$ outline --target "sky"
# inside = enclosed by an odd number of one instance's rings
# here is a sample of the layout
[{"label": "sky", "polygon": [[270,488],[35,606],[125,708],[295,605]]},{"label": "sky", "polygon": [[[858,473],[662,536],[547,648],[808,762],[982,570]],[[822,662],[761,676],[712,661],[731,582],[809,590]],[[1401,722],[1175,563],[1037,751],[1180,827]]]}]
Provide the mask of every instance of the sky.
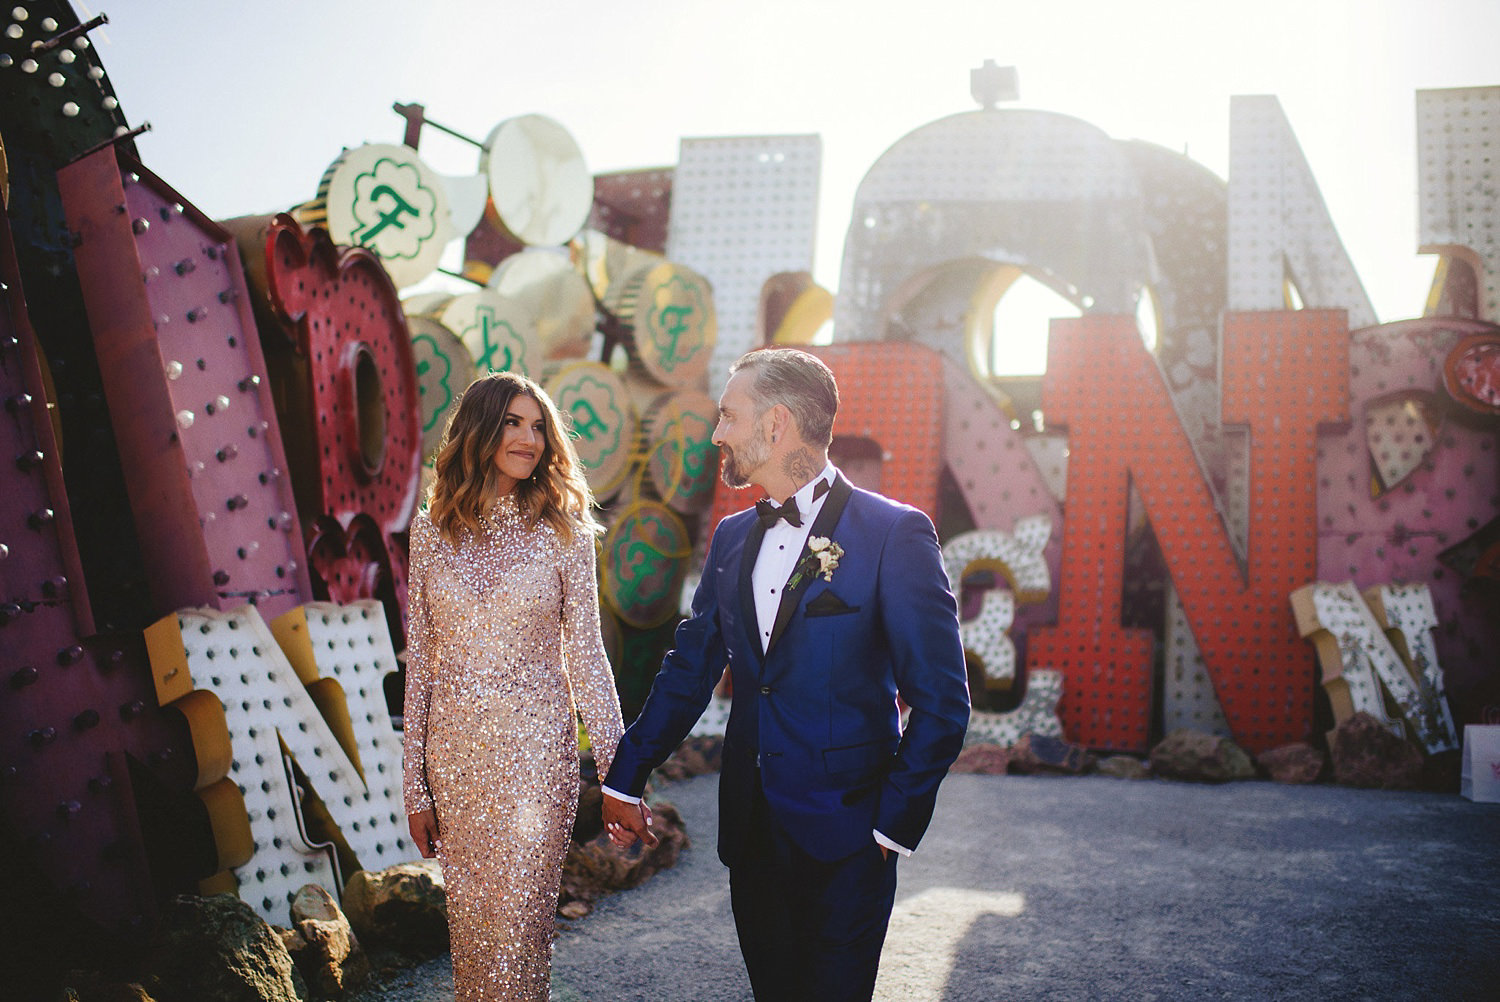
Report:
[{"label": "sky", "polygon": [[[1009,106],[1074,115],[1118,139],[1139,139],[1185,153],[1222,177],[1227,176],[1230,97],[1241,94],[1277,95],[1381,322],[1420,316],[1437,259],[1417,252],[1415,93],[1418,89],[1500,85],[1493,50],[1500,33],[1500,3],[1495,0],[1266,0],[1234,4],[1208,0],[1032,0],[800,0],[733,4],[694,0],[644,0],[634,3],[443,0],[254,0],[89,0],[74,5],[82,18],[103,11],[111,20],[93,39],[130,123],[153,125],[137,144],[145,165],[215,218],[280,211],[313,198],[321,174],[344,146],[401,140],[404,122],[390,109],[394,102],[425,104],[429,118],[479,140],[505,118],[540,112],[569,129],[593,173],[674,165],[684,137],[819,133],[823,159],[814,279],[836,293],[844,238],[857,186],[879,156],[902,136],[931,121],[978,107],[969,95],[969,71],[988,59],[1019,70],[1020,98]],[[428,129],[420,146],[424,160],[445,174],[475,173],[479,151]]]}]

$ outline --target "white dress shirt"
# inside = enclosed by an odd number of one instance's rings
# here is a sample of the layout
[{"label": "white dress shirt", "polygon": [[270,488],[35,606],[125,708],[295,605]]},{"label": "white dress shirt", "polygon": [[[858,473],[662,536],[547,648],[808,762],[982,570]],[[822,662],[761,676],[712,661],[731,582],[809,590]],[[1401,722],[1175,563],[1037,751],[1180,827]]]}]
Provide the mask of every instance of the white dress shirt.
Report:
[{"label": "white dress shirt", "polygon": [[831,488],[836,471],[830,462],[818,476],[798,490],[789,500],[795,501],[802,525],[798,528],[782,518],[765,530],[751,576],[759,639],[764,653],[774,626],[784,589],[796,565],[816,519],[828,495],[825,490],[815,501],[813,497],[819,484],[826,482]]}]

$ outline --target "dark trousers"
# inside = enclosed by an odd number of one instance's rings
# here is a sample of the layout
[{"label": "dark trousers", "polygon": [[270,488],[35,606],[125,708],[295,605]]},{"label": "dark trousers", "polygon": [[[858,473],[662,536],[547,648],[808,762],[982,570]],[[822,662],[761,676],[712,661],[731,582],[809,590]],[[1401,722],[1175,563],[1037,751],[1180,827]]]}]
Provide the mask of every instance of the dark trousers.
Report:
[{"label": "dark trousers", "polygon": [[730,869],[731,901],[742,953],[757,1002],[867,1002],[872,998],[880,955],[896,893],[896,853],[886,859],[872,836],[866,848],[835,862],[820,862],[799,849],[772,820],[757,781],[743,859]]}]

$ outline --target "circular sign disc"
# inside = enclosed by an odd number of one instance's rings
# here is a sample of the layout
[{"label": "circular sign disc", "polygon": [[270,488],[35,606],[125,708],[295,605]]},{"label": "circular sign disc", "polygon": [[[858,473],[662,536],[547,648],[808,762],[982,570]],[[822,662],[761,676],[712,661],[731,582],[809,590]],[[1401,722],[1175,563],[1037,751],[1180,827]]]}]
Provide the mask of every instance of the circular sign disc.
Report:
[{"label": "circular sign disc", "polygon": [[542,356],[535,326],[529,313],[518,304],[488,289],[451,297],[434,317],[457,336],[468,349],[480,374],[496,371],[510,371],[531,377],[540,371]]},{"label": "circular sign disc", "polygon": [[397,287],[407,287],[430,275],[438,266],[443,250],[453,236],[445,183],[409,147],[385,144],[367,144],[344,152],[326,171],[320,183],[318,196],[303,214],[313,220],[320,209],[327,214],[324,224],[335,243],[369,248],[376,253]]},{"label": "circular sign disc", "polygon": [[646,408],[641,422],[647,441],[647,467],[653,485],[665,504],[677,512],[691,514],[705,510],[712,501],[718,464],[717,450],[711,440],[717,420],[717,406],[707,395],[691,390],[679,389],[659,394]]},{"label": "circular sign disc", "polygon": [[681,265],[666,262],[639,273],[629,283],[630,289],[621,296],[619,316],[633,327],[632,357],[648,374],[662,384],[676,386],[697,386],[704,382],[717,331],[715,309],[709,284],[701,275]]},{"label": "circular sign disc", "polygon": [[624,383],[614,371],[601,363],[581,362],[564,367],[547,381],[546,389],[562,415],[571,422],[574,444],[590,485],[597,496],[604,497],[619,486],[629,465],[637,427],[635,411]]},{"label": "circular sign disc", "polygon": [[535,320],[544,356],[549,359],[582,357],[587,354],[595,328],[595,305],[588,282],[575,270],[566,256],[547,250],[537,249],[513,254],[501,261],[488,283],[489,288],[524,308]]},{"label": "circular sign disc", "polygon": [[691,543],[684,524],[669,508],[653,502],[640,502],[629,509],[607,530],[604,540],[603,595],[627,625],[644,629],[661,624],[678,612],[679,599],[691,552]]},{"label": "circular sign disc", "polygon": [[581,260],[585,275],[597,298],[607,304],[611,301],[611,289],[617,294],[626,282],[639,271],[666,260],[660,254],[632,246],[596,230],[585,228],[571,244],[577,257]]},{"label": "circular sign disc", "polygon": [[489,178],[491,204],[501,226],[524,244],[557,246],[566,243],[586,224],[593,205],[594,183],[578,144],[562,125],[542,115],[527,115],[505,120],[494,128],[484,142],[480,170]]},{"label": "circular sign disc", "polygon": [[423,458],[431,457],[440,443],[448,421],[462,393],[476,377],[476,369],[472,357],[463,342],[445,326],[430,317],[413,317],[408,319],[418,382]]}]

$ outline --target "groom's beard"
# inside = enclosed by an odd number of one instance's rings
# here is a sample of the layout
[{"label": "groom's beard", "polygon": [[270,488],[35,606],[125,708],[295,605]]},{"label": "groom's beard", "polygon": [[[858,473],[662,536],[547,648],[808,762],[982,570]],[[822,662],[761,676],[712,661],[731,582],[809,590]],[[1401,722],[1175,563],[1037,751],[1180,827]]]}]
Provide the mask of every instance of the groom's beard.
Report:
[{"label": "groom's beard", "polygon": [[770,459],[771,450],[769,441],[762,430],[737,454],[734,449],[727,446],[721,446],[721,478],[726,485],[732,488],[742,488],[750,485],[753,473]]}]

